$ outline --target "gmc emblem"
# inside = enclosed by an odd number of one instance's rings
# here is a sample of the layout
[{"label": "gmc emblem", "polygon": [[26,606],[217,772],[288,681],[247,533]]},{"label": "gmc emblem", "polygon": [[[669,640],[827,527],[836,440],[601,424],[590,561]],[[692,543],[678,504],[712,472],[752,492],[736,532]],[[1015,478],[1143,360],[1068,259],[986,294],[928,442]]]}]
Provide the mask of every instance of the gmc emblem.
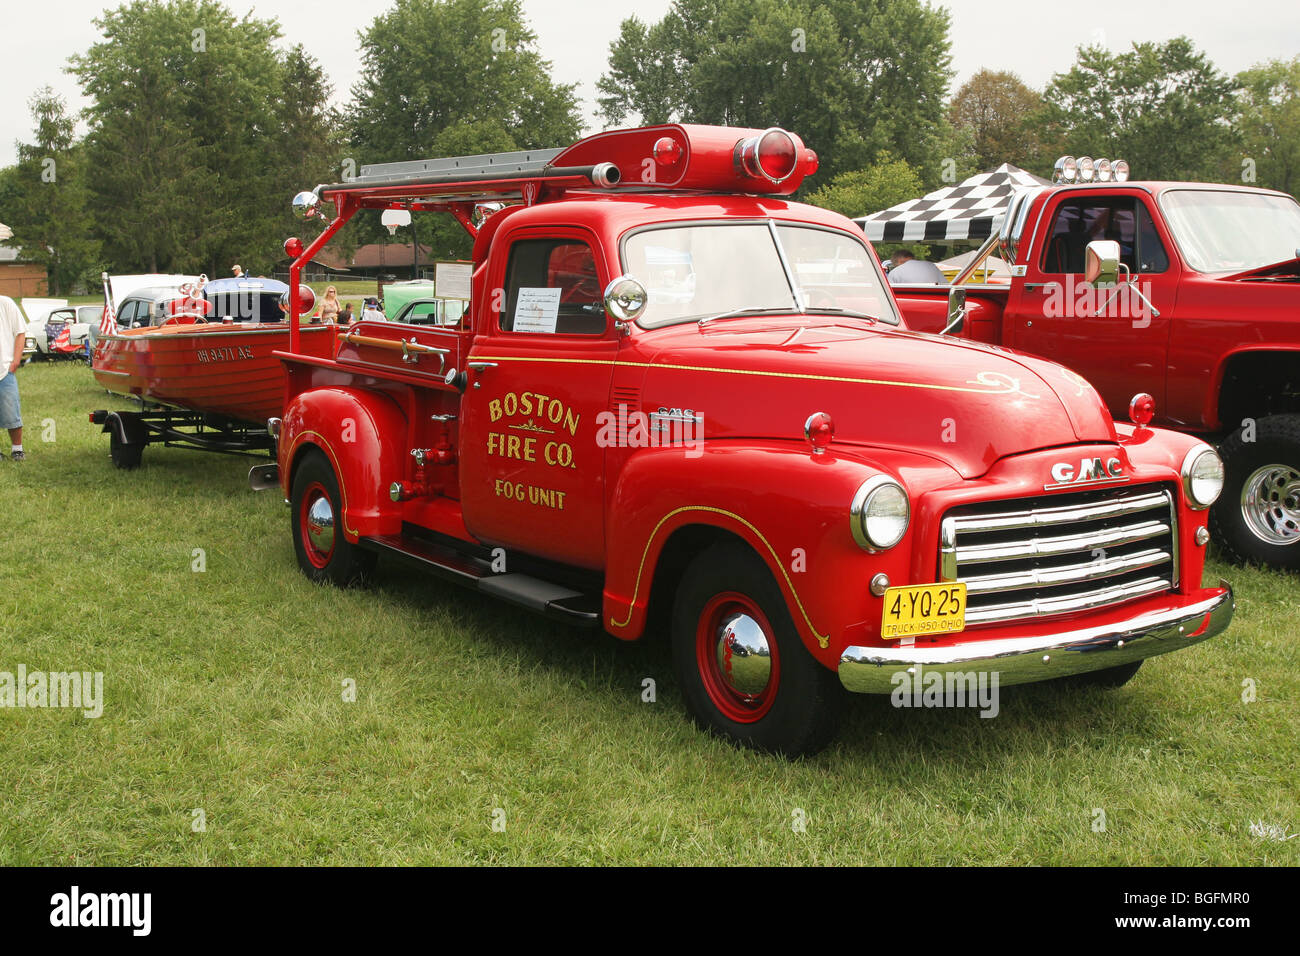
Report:
[{"label": "gmc emblem", "polygon": [[1070,462],[1058,462],[1051,466],[1051,476],[1056,484],[1044,486],[1049,488],[1082,483],[1126,480],[1121,462],[1113,457],[1104,460],[1100,458],[1087,458],[1080,460],[1077,469]]}]

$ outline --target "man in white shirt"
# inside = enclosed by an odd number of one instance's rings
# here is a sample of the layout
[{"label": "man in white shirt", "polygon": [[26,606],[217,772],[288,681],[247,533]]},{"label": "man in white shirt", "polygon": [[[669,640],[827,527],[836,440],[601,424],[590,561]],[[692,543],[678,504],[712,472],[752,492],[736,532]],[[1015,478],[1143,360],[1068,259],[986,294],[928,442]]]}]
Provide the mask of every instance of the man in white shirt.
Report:
[{"label": "man in white shirt", "polygon": [[900,250],[892,255],[893,266],[887,274],[890,285],[931,284],[946,284],[947,280],[942,271],[935,263],[916,259],[910,251]]},{"label": "man in white shirt", "polygon": [[25,325],[22,313],[13,299],[7,296],[0,296],[0,427],[7,430],[11,441],[13,461],[23,461],[25,457],[22,444],[22,424],[16,373],[22,362],[25,339]]}]

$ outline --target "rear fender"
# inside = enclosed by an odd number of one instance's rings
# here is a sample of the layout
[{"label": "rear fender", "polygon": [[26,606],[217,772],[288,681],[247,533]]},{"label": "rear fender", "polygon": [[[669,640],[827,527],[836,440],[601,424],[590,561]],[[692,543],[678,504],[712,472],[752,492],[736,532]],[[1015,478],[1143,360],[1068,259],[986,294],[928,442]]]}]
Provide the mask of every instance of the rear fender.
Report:
[{"label": "rear fender", "polygon": [[286,497],[290,496],[295,470],[308,450],[319,449],[329,460],[339,481],[343,529],[349,541],[363,536],[399,533],[401,522],[399,507],[389,498],[388,487],[392,480],[401,476],[408,439],[408,421],[397,403],[387,396],[366,389],[342,387],[322,387],[299,394],[289,402],[283,417],[278,448],[281,484]]}]

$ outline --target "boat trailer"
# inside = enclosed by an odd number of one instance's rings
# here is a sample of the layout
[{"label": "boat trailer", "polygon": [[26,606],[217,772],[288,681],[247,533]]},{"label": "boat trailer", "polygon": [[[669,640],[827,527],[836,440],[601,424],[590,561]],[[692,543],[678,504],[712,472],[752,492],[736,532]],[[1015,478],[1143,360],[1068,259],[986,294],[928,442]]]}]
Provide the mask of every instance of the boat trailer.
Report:
[{"label": "boat trailer", "polygon": [[145,406],[138,410],[95,410],[90,413],[90,423],[102,426],[102,431],[110,435],[110,456],[115,468],[130,470],[139,467],[145,447],[155,445],[187,447],[230,454],[275,457],[275,439],[265,427],[212,414],[164,406]]}]

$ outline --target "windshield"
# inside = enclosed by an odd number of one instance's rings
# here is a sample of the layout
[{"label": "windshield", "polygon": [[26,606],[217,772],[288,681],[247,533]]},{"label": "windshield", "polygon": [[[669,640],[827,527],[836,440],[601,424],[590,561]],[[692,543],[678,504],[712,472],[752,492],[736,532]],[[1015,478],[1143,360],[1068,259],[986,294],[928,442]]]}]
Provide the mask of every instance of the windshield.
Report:
[{"label": "windshield", "polygon": [[[624,272],[639,279],[647,289],[648,303],[637,324],[650,328],[745,312],[800,312],[794,293],[797,289],[807,312],[865,314],[897,325],[898,319],[874,259],[861,240],[830,229],[790,225],[776,226],[779,248],[767,223],[708,223],[648,229],[631,235],[624,244]],[[789,275],[781,258],[789,265]]]},{"label": "windshield", "polygon": [[1199,272],[1208,273],[1242,272],[1288,260],[1300,256],[1300,204],[1290,197],[1247,192],[1179,189],[1164,193],[1160,202],[1174,236],[1189,266]]}]

